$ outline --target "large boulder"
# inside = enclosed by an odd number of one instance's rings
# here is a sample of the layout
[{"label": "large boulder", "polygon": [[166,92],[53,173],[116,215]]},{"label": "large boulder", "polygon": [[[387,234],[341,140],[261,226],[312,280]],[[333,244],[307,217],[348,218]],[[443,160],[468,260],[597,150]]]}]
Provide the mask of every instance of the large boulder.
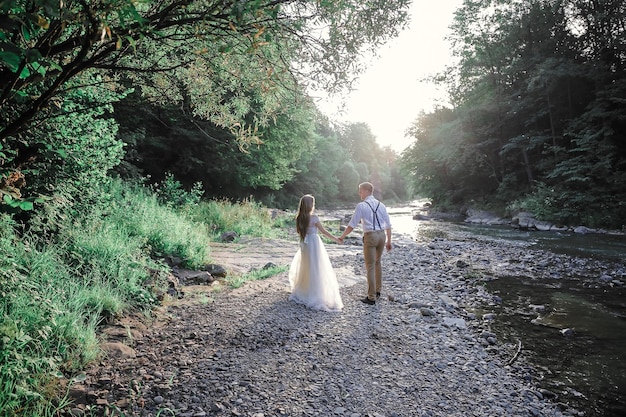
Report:
[{"label": "large boulder", "polygon": [[512,217],[511,221],[511,225],[516,228],[524,230],[553,231],[563,231],[567,230],[567,227],[561,226],[556,225],[550,222],[535,219],[532,213],[524,212],[519,212]]},{"label": "large boulder", "polygon": [[466,213],[467,216],[465,220],[466,223],[477,224],[498,225],[502,225],[509,224],[510,221],[497,215],[497,214],[484,210],[478,210],[469,208]]}]

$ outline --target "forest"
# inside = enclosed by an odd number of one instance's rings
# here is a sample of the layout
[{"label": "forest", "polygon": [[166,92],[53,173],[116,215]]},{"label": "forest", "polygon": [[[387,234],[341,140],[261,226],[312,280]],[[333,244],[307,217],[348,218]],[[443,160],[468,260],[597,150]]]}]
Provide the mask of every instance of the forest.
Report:
[{"label": "forest", "polygon": [[[529,211],[539,218],[570,225],[623,229],[626,212],[626,6],[619,0],[464,0],[449,26],[455,62],[430,79],[448,90],[450,104],[416,116],[407,133],[414,143],[400,155],[379,145],[366,122],[343,124],[320,112],[310,94],[311,89],[337,95],[349,89],[364,69],[365,60],[408,25],[410,0],[303,0],[140,0],[0,0],[0,245],[3,255],[0,264],[0,410],[27,415],[53,415],[58,375],[72,375],[96,357],[96,329],[100,322],[129,308],[144,308],[158,301],[153,289],[163,284],[163,256],[179,256],[192,268],[208,263],[207,242],[223,229],[236,227],[223,215],[227,202],[245,211],[234,219],[254,219],[249,207],[295,208],[302,193],[313,193],[321,207],[354,202],[358,182],[372,180],[386,202],[401,202],[417,196],[430,199],[437,208],[457,211],[471,205],[506,212]],[[249,229],[262,233],[263,220]]]},{"label": "forest", "polygon": [[[92,182],[111,175],[154,184],[170,174],[189,188],[200,182],[207,198],[255,198],[273,205],[296,205],[300,195],[311,191],[326,205],[348,192],[352,198],[360,178],[377,178],[395,199],[408,197],[392,151],[380,149],[365,123],[339,127],[319,113],[307,92],[311,87],[333,93],[346,89],[362,69],[362,54],[373,53],[389,38],[395,36],[407,22],[407,0],[395,0],[382,6],[378,2],[208,1],[173,1],[161,2],[107,1],[91,6],[76,1],[60,7],[57,1],[2,1],[3,19],[0,54],[2,87],[0,140],[2,144],[2,189],[5,207],[21,209],[62,188],[74,199],[92,187]],[[69,191],[66,181],[78,188]]]},{"label": "forest", "polygon": [[415,142],[402,156],[403,167],[410,173],[409,182],[419,194],[427,196],[436,204],[455,206],[471,204],[514,211],[528,211],[541,218],[566,225],[582,224],[593,227],[623,229],[626,212],[626,5],[616,0],[544,1],[465,1],[455,16],[450,37],[458,61],[434,78],[448,87],[452,105],[418,117],[409,130]]},{"label": "forest", "polygon": [[242,2],[234,4],[175,1],[161,3],[107,2],[91,8],[80,4],[59,8],[55,1],[16,2],[4,0],[1,38],[2,88],[0,139],[2,162],[0,181],[4,211],[23,211],[63,188],[74,199],[100,177],[112,176],[155,184],[171,174],[188,189],[199,183],[206,198],[255,199],[273,207],[293,207],[302,193],[314,193],[323,206],[351,200],[358,181],[372,180],[387,200],[398,201],[417,196],[428,198],[440,208],[458,210],[471,204],[504,212],[527,210],[544,219],[568,225],[621,228],[626,211],[624,194],[625,156],[624,5],[618,1],[465,1],[456,12],[449,30],[456,62],[431,77],[449,92],[450,104],[427,114],[418,114],[407,132],[414,144],[400,156],[390,149],[381,149],[366,123],[340,124],[320,112],[308,94],[310,88],[323,89],[331,94],[346,90],[363,69],[362,55],[373,52],[408,23],[407,1],[356,6],[350,2]]}]

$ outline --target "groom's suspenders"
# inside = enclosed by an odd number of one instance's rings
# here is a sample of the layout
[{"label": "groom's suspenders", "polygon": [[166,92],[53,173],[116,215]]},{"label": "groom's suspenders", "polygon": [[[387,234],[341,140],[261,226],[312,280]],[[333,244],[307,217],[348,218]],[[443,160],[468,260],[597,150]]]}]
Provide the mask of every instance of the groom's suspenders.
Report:
[{"label": "groom's suspenders", "polygon": [[380,203],[379,201],[375,210],[367,201],[364,201],[370,208],[371,209],[373,213],[372,222],[372,226],[375,231],[376,229],[376,223],[378,224],[379,230],[382,230],[379,219],[378,218],[377,211],[380,205]]}]

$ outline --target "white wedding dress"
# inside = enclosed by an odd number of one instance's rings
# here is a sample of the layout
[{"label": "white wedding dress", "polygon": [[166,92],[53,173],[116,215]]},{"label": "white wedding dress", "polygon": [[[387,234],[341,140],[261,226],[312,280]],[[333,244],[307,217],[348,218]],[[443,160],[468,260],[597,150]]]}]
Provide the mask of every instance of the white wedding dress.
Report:
[{"label": "white wedding dress", "polygon": [[300,242],[300,246],[292,261],[289,273],[289,280],[292,292],[289,299],[313,309],[327,311],[341,311],[343,306],[335,273],[324,245],[318,234],[316,225],[319,221],[318,216],[312,215],[305,239]]}]

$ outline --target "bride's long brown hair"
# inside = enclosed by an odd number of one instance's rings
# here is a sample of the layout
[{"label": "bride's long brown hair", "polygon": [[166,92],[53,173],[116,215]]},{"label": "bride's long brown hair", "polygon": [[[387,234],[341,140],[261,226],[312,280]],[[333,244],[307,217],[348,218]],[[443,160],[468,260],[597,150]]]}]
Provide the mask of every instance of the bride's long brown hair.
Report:
[{"label": "bride's long brown hair", "polygon": [[305,194],[307,195],[302,196],[299,203],[298,211],[296,217],[296,229],[301,239],[304,240],[306,235],[310,220],[310,217],[314,207],[315,200],[313,196],[309,194]]}]

